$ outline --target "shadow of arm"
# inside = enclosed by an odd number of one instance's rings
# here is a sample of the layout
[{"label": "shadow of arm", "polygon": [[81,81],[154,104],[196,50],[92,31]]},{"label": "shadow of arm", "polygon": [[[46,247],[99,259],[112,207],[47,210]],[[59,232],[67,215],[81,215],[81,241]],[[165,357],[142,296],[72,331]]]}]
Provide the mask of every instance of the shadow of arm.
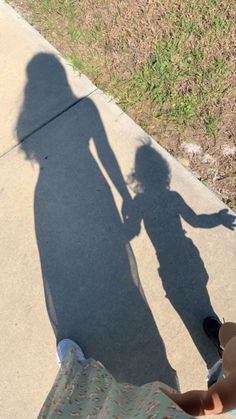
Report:
[{"label": "shadow of arm", "polygon": [[130,210],[128,214],[126,219],[124,219],[124,224],[126,236],[128,241],[132,240],[134,237],[139,235],[141,228],[141,224],[142,216],[140,210],[141,207],[140,202],[140,197],[141,196],[137,195],[132,202],[132,206],[130,206]]},{"label": "shadow of arm", "polygon": [[179,212],[183,219],[188,223],[194,227],[199,228],[213,228],[222,225],[229,229],[234,230],[236,217],[228,213],[228,209],[223,209],[217,213],[209,214],[201,214],[197,215],[186,203],[182,197],[178,194],[176,194],[179,207]]},{"label": "shadow of arm", "polygon": [[115,156],[113,151],[109,143],[105,130],[97,110],[97,120],[95,125],[96,127],[92,134],[96,148],[99,159],[111,180],[114,185],[124,201],[127,200],[131,200],[131,198],[125,182],[118,163]]}]

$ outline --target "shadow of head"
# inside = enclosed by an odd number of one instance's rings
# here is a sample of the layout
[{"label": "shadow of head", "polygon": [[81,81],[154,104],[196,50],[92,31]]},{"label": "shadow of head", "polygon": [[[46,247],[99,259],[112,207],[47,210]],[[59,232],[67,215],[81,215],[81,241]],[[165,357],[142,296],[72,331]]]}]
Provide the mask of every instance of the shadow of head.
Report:
[{"label": "shadow of head", "polygon": [[33,147],[33,141],[30,148],[29,142],[25,148],[24,139],[28,137],[58,115],[66,106],[73,104],[77,100],[74,95],[68,82],[65,70],[58,57],[50,53],[39,53],[33,57],[27,66],[26,70],[27,80],[24,91],[24,96],[20,114],[17,123],[16,129],[18,141],[21,143],[21,148],[25,153],[27,159],[34,160],[38,160],[38,156]]},{"label": "shadow of head", "polygon": [[148,140],[144,140],[141,145],[137,150],[135,158],[135,164],[133,172],[129,175],[128,182],[133,190],[137,193],[147,192],[150,190],[166,189],[168,190],[170,186],[170,170],[167,161],[151,146],[151,142]]}]

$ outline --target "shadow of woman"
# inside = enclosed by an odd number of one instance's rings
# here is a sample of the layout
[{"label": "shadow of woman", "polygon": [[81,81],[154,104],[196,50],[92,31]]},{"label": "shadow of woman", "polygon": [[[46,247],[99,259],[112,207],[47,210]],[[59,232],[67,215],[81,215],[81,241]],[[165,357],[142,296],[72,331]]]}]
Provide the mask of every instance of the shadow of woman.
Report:
[{"label": "shadow of woman", "polygon": [[209,315],[215,315],[207,290],[208,275],[198,250],[191,239],[187,237],[181,223],[181,217],[195,228],[211,228],[222,225],[233,230],[235,217],[228,214],[226,209],[211,215],[204,214],[197,215],[177,192],[170,190],[170,171],[167,163],[157,151],[153,149],[148,141],[144,142],[137,150],[134,170],[130,177],[129,182],[136,193],[130,214],[125,223],[125,227],[128,240],[139,234],[141,220],[143,219],[146,231],[155,249],[160,268],[159,273],[166,296],[182,320],[207,366],[211,365],[216,356],[209,346],[201,326],[203,318]]},{"label": "shadow of woman", "polygon": [[[79,103],[40,129],[31,137],[21,142],[21,147],[27,159],[38,162],[40,170],[35,192],[35,200],[34,204],[36,236],[40,257],[47,309],[57,340],[68,337],[77,341],[82,347],[88,357],[92,356],[103,363],[117,380],[140,384],[158,379],[176,388],[176,376],[167,359],[164,345],[156,327],[151,313],[140,292],[138,285],[138,276],[134,256],[125,236],[122,222],[118,212],[109,186],[90,149],[90,145],[93,141],[101,163],[123,200],[124,213],[131,199],[118,164],[108,141],[98,110],[91,99],[84,97]],[[33,58],[27,68],[27,82],[22,110],[18,120],[17,131],[20,142],[25,121],[30,121],[32,112],[37,113],[45,103],[37,103],[38,111],[32,108],[36,102],[35,95],[44,93],[44,100],[57,94],[58,85],[73,105],[77,100],[70,88],[63,68],[57,58],[50,54],[40,53]]]}]

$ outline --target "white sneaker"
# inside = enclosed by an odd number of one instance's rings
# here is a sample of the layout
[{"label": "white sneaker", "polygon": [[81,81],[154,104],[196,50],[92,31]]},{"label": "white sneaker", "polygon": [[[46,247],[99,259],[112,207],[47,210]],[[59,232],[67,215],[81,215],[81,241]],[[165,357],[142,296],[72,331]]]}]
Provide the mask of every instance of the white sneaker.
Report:
[{"label": "white sneaker", "polygon": [[57,362],[60,368],[60,366],[64,359],[66,354],[69,349],[74,348],[76,353],[76,357],[78,361],[84,361],[85,359],[84,353],[77,343],[70,339],[64,339],[60,341],[57,346]]}]

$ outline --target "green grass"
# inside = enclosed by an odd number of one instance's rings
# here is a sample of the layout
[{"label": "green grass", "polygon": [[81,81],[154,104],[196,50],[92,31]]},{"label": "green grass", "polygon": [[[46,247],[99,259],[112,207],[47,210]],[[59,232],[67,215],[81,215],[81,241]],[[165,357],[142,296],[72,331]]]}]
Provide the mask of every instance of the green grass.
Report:
[{"label": "green grass", "polygon": [[66,57],[69,62],[73,67],[76,70],[81,74],[82,73],[84,74],[89,73],[96,77],[97,75],[97,70],[96,68],[85,64],[78,56],[74,55],[70,55]]},{"label": "green grass", "polygon": [[[216,137],[220,120],[219,105],[223,99],[226,88],[225,81],[230,72],[226,59],[222,55],[222,51],[217,51],[215,56],[208,57],[210,45],[215,50],[214,39],[226,37],[230,26],[229,22],[217,15],[211,16],[209,5],[211,1],[206,4],[198,15],[191,19],[183,17],[178,17],[173,13],[167,14],[173,18],[172,34],[163,36],[157,44],[156,48],[148,62],[134,74],[128,85],[126,91],[119,89],[119,80],[116,86],[116,96],[121,97],[121,103],[127,105],[128,108],[135,106],[139,102],[148,101],[154,117],[165,125],[170,124],[179,128],[190,125],[194,127],[201,125],[209,136]],[[205,20],[205,31],[202,32],[200,24]]]},{"label": "green grass", "polygon": [[224,88],[222,83],[227,73],[227,65],[221,58],[216,57],[207,65],[205,64],[204,53],[200,48],[194,48],[186,54],[183,45],[183,41],[176,39],[170,39],[161,41],[156,49],[155,53],[151,60],[139,71],[134,76],[126,93],[124,100],[128,102],[130,107],[138,101],[142,101],[144,97],[151,102],[154,116],[157,117],[164,117],[166,121],[170,120],[176,124],[187,125],[195,120],[202,121],[207,132],[215,135],[217,127],[218,117],[211,114],[210,108],[213,102],[216,103],[221,99]]},{"label": "green grass", "polygon": [[83,37],[84,34],[82,30],[81,29],[77,29],[75,25],[74,27],[73,23],[69,28],[69,32],[71,39],[72,43],[75,44],[76,44],[81,37]]}]

